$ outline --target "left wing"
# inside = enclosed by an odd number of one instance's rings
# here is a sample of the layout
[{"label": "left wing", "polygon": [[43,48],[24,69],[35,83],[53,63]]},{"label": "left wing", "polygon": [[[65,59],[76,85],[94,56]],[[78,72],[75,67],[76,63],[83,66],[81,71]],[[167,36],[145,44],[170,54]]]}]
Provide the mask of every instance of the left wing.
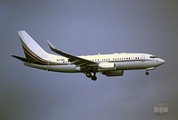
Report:
[{"label": "left wing", "polygon": [[52,51],[65,57],[69,58],[69,60],[71,63],[76,65],[76,66],[80,67],[81,72],[82,71],[86,71],[92,69],[93,67],[97,67],[98,64],[97,63],[83,58],[72,55],[61,51],[55,48],[49,40],[47,40],[49,46]]}]

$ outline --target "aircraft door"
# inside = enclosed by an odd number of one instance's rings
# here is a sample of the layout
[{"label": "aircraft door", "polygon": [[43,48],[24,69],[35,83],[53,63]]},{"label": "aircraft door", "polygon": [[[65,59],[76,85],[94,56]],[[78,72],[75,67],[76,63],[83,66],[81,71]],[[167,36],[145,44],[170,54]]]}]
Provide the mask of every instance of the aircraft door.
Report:
[{"label": "aircraft door", "polygon": [[146,56],[142,55],[140,57],[142,63],[145,62],[145,57]]}]

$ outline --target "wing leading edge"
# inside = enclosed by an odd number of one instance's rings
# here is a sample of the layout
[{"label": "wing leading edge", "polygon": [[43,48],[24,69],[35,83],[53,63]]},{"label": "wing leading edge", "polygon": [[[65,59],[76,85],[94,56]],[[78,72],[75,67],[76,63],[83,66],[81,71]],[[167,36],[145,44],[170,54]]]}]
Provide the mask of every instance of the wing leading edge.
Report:
[{"label": "wing leading edge", "polygon": [[89,70],[93,68],[91,67],[97,67],[98,64],[97,63],[83,58],[69,54],[61,51],[55,48],[53,44],[48,40],[47,41],[49,46],[52,51],[56,53],[65,57],[69,58],[69,60],[71,64],[75,64],[76,66],[80,67],[80,70],[84,71],[88,71]]}]

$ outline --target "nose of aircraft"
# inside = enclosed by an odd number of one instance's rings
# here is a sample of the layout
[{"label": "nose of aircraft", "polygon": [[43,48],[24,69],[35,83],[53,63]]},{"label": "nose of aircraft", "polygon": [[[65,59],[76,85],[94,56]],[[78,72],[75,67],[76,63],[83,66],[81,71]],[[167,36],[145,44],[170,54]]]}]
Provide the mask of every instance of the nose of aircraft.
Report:
[{"label": "nose of aircraft", "polygon": [[161,65],[165,63],[165,61],[164,60],[159,58],[158,60],[158,64]]}]

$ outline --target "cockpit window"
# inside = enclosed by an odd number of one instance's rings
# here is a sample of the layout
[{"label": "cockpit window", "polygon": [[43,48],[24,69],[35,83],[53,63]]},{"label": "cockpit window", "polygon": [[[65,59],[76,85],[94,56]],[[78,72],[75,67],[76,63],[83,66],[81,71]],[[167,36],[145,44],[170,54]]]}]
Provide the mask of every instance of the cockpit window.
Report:
[{"label": "cockpit window", "polygon": [[157,56],[153,55],[151,56],[149,57],[151,58],[157,58]]}]

